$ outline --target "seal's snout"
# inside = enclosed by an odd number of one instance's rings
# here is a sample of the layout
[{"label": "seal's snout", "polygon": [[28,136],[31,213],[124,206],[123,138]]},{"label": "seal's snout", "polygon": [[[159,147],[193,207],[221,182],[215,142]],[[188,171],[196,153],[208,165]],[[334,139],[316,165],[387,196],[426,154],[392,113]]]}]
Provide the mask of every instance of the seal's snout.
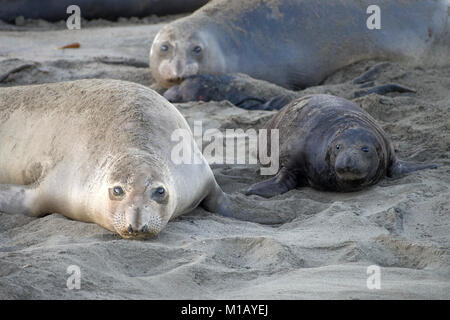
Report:
[{"label": "seal's snout", "polygon": [[352,154],[348,155],[344,155],[340,156],[336,159],[335,168],[336,173],[340,179],[345,180],[356,180],[363,179],[367,175],[367,171],[364,165],[364,160],[359,158],[357,155]]},{"label": "seal's snout", "polygon": [[184,80],[189,77],[198,74],[199,67],[197,63],[194,62],[188,63],[183,62],[179,60],[175,62],[166,63],[162,64],[160,68],[160,74],[164,77],[166,82],[171,86],[173,85],[180,84]]},{"label": "seal's snout", "polygon": [[163,221],[159,214],[150,211],[145,208],[138,208],[134,206],[130,206],[129,210],[126,211],[122,225],[123,226],[121,231],[118,230],[122,237],[127,238],[132,238],[136,239],[143,238],[149,238],[155,236],[160,233],[164,226]]}]

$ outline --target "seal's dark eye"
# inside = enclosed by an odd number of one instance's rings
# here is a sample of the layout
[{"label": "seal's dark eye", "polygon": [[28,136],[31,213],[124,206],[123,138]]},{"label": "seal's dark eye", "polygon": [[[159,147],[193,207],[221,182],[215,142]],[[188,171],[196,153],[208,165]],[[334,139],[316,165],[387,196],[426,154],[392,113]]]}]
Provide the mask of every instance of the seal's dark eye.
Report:
[{"label": "seal's dark eye", "polygon": [[167,45],[162,45],[160,48],[160,50],[166,52],[164,51],[168,51],[168,49],[169,49]]},{"label": "seal's dark eye", "polygon": [[113,189],[113,194],[116,196],[122,196],[124,193],[123,189],[119,186],[115,186]]},{"label": "seal's dark eye", "polygon": [[365,146],[360,149],[364,152],[369,152],[369,147]]},{"label": "seal's dark eye", "polygon": [[164,195],[165,193],[165,189],[163,187],[159,187],[156,189],[156,193],[160,195]]},{"label": "seal's dark eye", "polygon": [[199,46],[195,46],[193,49],[193,52],[197,54],[199,54],[202,50],[203,49]]},{"label": "seal's dark eye", "polygon": [[341,145],[339,144],[337,144],[336,147],[337,150],[341,149]]}]

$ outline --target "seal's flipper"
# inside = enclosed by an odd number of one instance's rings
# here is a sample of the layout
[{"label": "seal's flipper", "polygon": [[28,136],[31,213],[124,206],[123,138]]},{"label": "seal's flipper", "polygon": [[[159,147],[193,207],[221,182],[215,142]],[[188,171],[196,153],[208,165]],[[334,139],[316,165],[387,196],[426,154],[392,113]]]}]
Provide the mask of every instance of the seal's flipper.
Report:
[{"label": "seal's flipper", "polygon": [[[217,184],[215,188],[203,201],[201,205],[203,208],[209,211],[223,216],[245,221],[248,221],[263,224],[277,224],[284,223],[293,219],[293,217],[284,216],[272,211],[253,202],[249,204],[249,199],[243,196],[240,199],[239,196],[225,194]],[[247,208],[255,208],[255,210],[250,210]]]},{"label": "seal's flipper", "polygon": [[359,84],[372,81],[376,79],[381,70],[382,69],[390,64],[386,62],[382,62],[373,66],[364,73],[358,77],[354,79],[352,83],[355,84]]},{"label": "seal's flipper", "polygon": [[265,110],[264,107],[267,102],[265,99],[258,97],[252,97],[248,96],[250,97],[246,97],[235,103],[234,104],[235,106],[248,110]]},{"label": "seal's flipper", "polygon": [[279,110],[292,101],[294,99],[290,96],[286,95],[279,95],[272,98],[264,104],[262,110]]},{"label": "seal's flipper", "polygon": [[287,95],[279,95],[267,101],[263,98],[257,97],[247,97],[234,104],[238,107],[249,110],[279,110],[290,102],[292,101],[292,97]]},{"label": "seal's flipper", "polygon": [[0,184],[0,211],[8,213],[21,214],[32,216],[38,216],[39,214],[35,209],[34,199],[37,192],[35,188],[30,186],[21,185],[5,184]]},{"label": "seal's flipper", "polygon": [[397,84],[386,84],[382,85],[379,85],[369,89],[356,91],[354,93],[354,97],[356,98],[371,94],[371,93],[375,93],[381,95],[385,95],[388,93],[394,92],[405,93],[416,93],[416,90]]},{"label": "seal's flipper", "polygon": [[271,178],[255,184],[248,188],[245,193],[247,195],[258,195],[263,197],[268,198],[272,197],[276,195],[282,194],[290,190],[295,188],[297,185],[297,180],[295,176],[291,174],[284,168],[282,168],[279,173],[275,176]]},{"label": "seal's flipper", "polygon": [[395,160],[392,165],[388,168],[387,176],[390,177],[398,177],[407,173],[420,170],[427,169],[436,169],[438,165],[434,164],[424,164],[408,162],[400,160]]}]

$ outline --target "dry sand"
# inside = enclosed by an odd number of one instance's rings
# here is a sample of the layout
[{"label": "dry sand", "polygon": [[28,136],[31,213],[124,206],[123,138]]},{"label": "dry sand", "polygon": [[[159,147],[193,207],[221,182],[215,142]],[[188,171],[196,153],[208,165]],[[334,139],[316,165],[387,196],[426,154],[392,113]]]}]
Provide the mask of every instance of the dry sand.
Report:
[{"label": "dry sand", "polygon": [[[396,62],[383,69],[377,83],[395,82],[417,89],[417,94],[371,95],[354,100],[378,120],[391,137],[401,159],[438,163],[439,169],[416,172],[399,179],[386,179],[366,190],[354,193],[331,193],[302,188],[268,200],[254,196],[248,198],[239,193],[251,184],[262,179],[255,165],[212,165],[217,180],[224,190],[243,206],[269,214],[277,212],[291,218],[290,222],[275,227],[226,218],[198,209],[171,222],[158,237],[145,241],[124,240],[96,225],[73,221],[57,214],[36,218],[0,213],[0,299],[96,299],[100,298],[163,299],[293,299],[306,298],[357,299],[378,298],[385,299],[450,298],[449,238],[450,230],[450,67],[430,68],[415,67]],[[0,85],[5,86],[42,83],[87,78],[110,78],[128,80],[155,87],[146,64],[151,43],[156,33],[168,20],[149,19],[145,21],[97,22],[77,31],[63,30],[60,25],[29,21],[19,28],[0,24],[0,75],[18,66],[30,63],[34,66],[8,76]],[[194,120],[204,120],[206,128],[260,128],[274,112],[241,110],[226,102],[193,103],[176,105],[191,125]],[[377,62],[367,61],[350,66],[329,78],[324,84],[299,93],[324,92],[350,98],[355,88],[349,82]],[[69,265],[78,265],[81,270],[81,290],[69,290],[66,285]],[[367,289],[367,268],[371,265],[381,266],[381,289]],[[81,43],[80,49],[54,50],[73,41]]]}]

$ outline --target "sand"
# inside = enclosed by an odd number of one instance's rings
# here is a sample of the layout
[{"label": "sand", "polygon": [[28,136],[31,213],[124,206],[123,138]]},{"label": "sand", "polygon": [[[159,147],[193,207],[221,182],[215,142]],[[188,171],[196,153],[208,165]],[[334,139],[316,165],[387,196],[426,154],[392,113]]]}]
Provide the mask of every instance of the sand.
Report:
[{"label": "sand", "polygon": [[[449,241],[450,225],[450,67],[414,67],[401,62],[391,62],[381,73],[376,83],[397,83],[416,89],[416,94],[371,95],[353,100],[377,119],[391,137],[399,157],[406,160],[436,162],[439,169],[416,172],[398,179],[385,179],[375,186],[356,193],[333,193],[301,188],[270,199],[244,196],[241,192],[251,184],[262,179],[256,165],[212,165],[217,181],[243,207],[266,214],[277,214],[286,217],[287,222],[279,225],[264,225],[221,217],[199,208],[169,223],[160,235],[147,241],[124,240],[96,225],[73,221],[57,214],[36,218],[0,213],[0,299],[373,299],[450,299]],[[157,32],[169,19],[130,19],[115,23],[98,21],[86,24],[81,30],[72,31],[64,30],[63,24],[28,21],[22,26],[0,25],[0,75],[26,63],[30,66],[5,78],[0,86],[32,84],[88,78],[109,78],[133,81],[156,88],[148,68],[148,51]],[[203,103],[193,102],[176,105],[192,126],[195,120],[204,120],[204,128],[233,129],[259,128],[275,113],[270,111],[245,111],[224,101]],[[307,89],[298,95],[323,92],[351,98],[355,89],[350,82],[378,61],[365,61],[345,68],[327,79],[323,85]],[[77,265],[81,272],[81,288],[69,290],[67,267]],[[369,289],[367,267],[379,265],[381,277],[380,289]],[[74,42],[82,44],[79,49],[56,50],[55,48]]]}]

